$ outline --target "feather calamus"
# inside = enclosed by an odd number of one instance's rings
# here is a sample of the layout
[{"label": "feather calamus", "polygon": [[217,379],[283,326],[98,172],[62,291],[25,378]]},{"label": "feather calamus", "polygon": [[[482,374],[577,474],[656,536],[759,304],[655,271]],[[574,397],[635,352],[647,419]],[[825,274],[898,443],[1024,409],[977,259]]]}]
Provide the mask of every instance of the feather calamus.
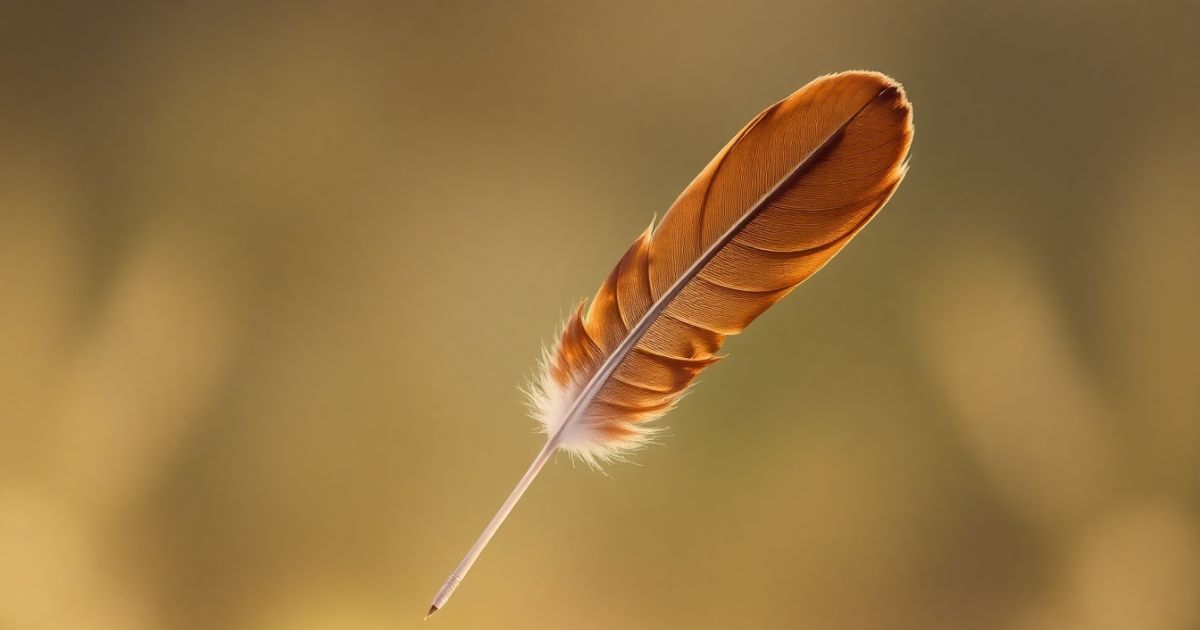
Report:
[{"label": "feather calamus", "polygon": [[677,199],[658,225],[647,229],[624,254],[591,301],[574,309],[530,392],[531,406],[549,439],[512,493],[435,597],[430,614],[442,607],[555,449],[562,448],[594,464],[642,446],[655,430],[648,423],[670,410],[701,371],[716,361],[725,337],[741,332],[757,317],[827,263],[879,212],[903,179],[912,136],[911,107],[899,83],[876,72],[848,72],[820,77],[758,115],[731,139]]}]

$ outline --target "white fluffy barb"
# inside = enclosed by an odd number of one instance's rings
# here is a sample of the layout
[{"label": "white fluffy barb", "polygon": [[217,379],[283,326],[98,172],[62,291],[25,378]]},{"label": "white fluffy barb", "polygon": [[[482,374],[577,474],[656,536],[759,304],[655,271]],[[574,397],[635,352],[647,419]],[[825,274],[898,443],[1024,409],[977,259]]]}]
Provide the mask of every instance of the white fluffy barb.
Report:
[{"label": "white fluffy barb", "polygon": [[[611,427],[615,419],[609,415],[590,409],[564,429],[558,447],[593,467],[609,462],[623,460],[624,456],[653,442],[653,437],[663,428],[646,425],[672,409],[672,405],[649,417],[641,417],[638,422],[616,419],[617,425],[622,431],[602,430],[606,426]],[[550,438],[559,431],[573,404],[586,384],[586,380],[574,379],[563,385],[556,380],[552,369],[553,357],[558,351],[557,343],[553,349],[544,348],[536,373],[523,390],[531,416],[539,423],[539,432]]]}]

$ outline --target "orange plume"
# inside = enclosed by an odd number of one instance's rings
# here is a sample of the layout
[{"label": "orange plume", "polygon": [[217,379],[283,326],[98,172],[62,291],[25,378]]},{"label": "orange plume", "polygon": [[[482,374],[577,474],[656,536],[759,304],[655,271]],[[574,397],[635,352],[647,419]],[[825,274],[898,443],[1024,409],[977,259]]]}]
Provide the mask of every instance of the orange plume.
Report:
[{"label": "orange plume", "polygon": [[[883,75],[869,72],[850,72],[821,77],[758,115],[718,154],[680,196],[657,227],[642,234],[627,251],[584,311],[582,305],[573,312],[532,393],[534,411],[549,435],[562,430],[560,445],[590,461],[612,457],[643,442],[654,430],[645,424],[670,410],[699,372],[719,359],[716,353],[726,336],[739,333],[759,315],[827,263],[884,205],[905,175],[904,160],[912,139],[911,110],[900,85]],[[678,284],[678,290],[621,359],[586,408],[564,427],[569,407],[640,321]]]}]

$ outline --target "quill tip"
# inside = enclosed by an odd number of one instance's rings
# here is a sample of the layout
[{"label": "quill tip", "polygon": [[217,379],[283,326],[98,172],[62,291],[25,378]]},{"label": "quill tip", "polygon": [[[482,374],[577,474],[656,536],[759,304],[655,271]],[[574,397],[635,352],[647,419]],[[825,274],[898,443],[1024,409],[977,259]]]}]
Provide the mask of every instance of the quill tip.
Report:
[{"label": "quill tip", "polygon": [[428,612],[425,616],[424,619],[426,620],[440,609],[435,605],[431,605]]}]

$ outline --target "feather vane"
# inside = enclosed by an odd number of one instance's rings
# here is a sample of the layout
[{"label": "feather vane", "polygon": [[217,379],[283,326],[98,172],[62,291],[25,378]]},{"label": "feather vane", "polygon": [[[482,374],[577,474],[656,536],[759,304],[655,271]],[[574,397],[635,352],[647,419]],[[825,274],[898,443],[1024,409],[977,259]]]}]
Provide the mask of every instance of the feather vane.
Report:
[{"label": "feather vane", "polygon": [[[911,109],[899,84],[876,72],[850,72],[821,77],[758,115],[726,145],[679,197],[657,226],[643,231],[613,269],[585,309],[582,303],[572,313],[530,392],[534,414],[548,435],[560,434],[559,446],[591,463],[614,458],[645,443],[655,431],[650,423],[671,409],[702,370],[716,362],[725,337],[742,332],[752,321],[822,267],[883,207],[902,179],[912,135]],[[585,410],[564,427],[572,404],[638,322],[681,280],[685,284],[624,356]],[[709,262],[692,271],[696,262],[719,243]],[[744,223],[734,234],[727,234],[740,220]]]}]

